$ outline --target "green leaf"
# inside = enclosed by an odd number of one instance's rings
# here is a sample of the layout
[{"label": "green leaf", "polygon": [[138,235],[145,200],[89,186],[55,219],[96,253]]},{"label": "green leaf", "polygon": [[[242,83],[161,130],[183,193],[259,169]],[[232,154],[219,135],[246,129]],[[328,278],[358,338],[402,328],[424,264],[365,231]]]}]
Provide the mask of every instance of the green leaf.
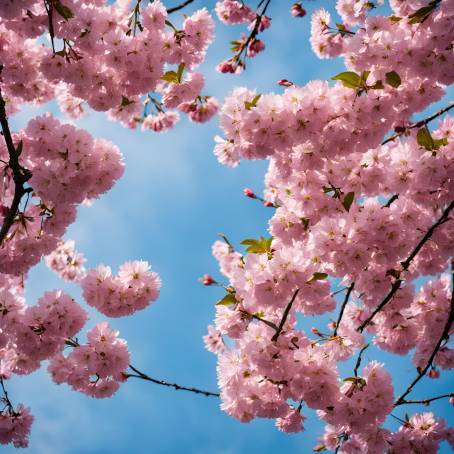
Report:
[{"label": "green leaf", "polygon": [[446,146],[448,143],[448,139],[446,138],[443,138],[439,139],[433,139],[434,141],[434,149],[438,151],[441,146]]},{"label": "green leaf", "polygon": [[233,294],[229,293],[216,303],[216,305],[229,306],[238,304],[238,302]]},{"label": "green leaf", "polygon": [[265,316],[265,312],[261,311],[257,312],[256,311],[253,315],[259,318],[263,318]]},{"label": "green leaf", "polygon": [[435,149],[435,144],[433,139],[429,131],[426,126],[425,126],[418,131],[417,136],[417,143],[421,146],[425,148],[426,150],[431,151]]},{"label": "green leaf", "polygon": [[394,24],[400,22],[398,21],[402,20],[402,18],[394,15],[390,16],[387,18],[391,21],[390,22]]},{"label": "green leaf", "polygon": [[328,275],[327,273],[317,272],[315,272],[311,278],[311,279],[308,280],[307,283],[311,283],[319,280],[323,280],[327,279]]},{"label": "green leaf", "polygon": [[185,66],[184,63],[180,63],[178,67],[177,74],[178,83],[181,83],[182,81],[182,77],[184,70]]},{"label": "green leaf", "polygon": [[361,82],[362,80],[360,76],[354,72],[346,71],[348,72],[343,72],[338,74],[335,76],[331,77],[332,80],[337,80],[341,81],[344,86],[348,88],[351,88],[356,89],[361,87]]},{"label": "green leaf", "polygon": [[424,22],[435,9],[440,2],[439,0],[436,0],[432,1],[426,6],[419,9],[412,14],[408,16],[409,18],[409,23],[411,24],[415,24]]},{"label": "green leaf", "polygon": [[318,445],[313,448],[314,453],[315,452],[322,452],[327,451],[327,449],[325,445]]},{"label": "green leaf", "polygon": [[401,79],[398,73],[394,71],[392,71],[386,73],[386,83],[391,86],[395,88],[399,87],[401,84]]},{"label": "green leaf", "polygon": [[129,105],[134,103],[134,102],[129,100],[127,97],[123,96],[122,95],[121,106],[122,107],[127,107]]},{"label": "green leaf", "polygon": [[370,86],[370,88],[375,89],[384,89],[384,86],[382,81],[381,80],[377,80],[374,84],[375,85]]},{"label": "green leaf", "polygon": [[58,0],[53,2],[53,6],[60,16],[62,16],[67,22],[70,18],[74,17],[74,15],[71,9],[64,5]]},{"label": "green leaf", "polygon": [[266,239],[261,236],[258,240],[254,239],[246,239],[241,242],[242,246],[243,245],[249,246],[246,248],[246,252],[251,253],[257,253],[259,254],[266,253],[270,254],[272,252],[271,248],[271,244],[273,239],[273,237]]},{"label": "green leaf", "polygon": [[367,80],[368,77],[370,73],[370,71],[363,71],[361,75],[361,81],[364,82],[360,85],[364,85]]},{"label": "green leaf", "polygon": [[247,101],[244,102],[245,107],[247,110],[251,110],[252,108],[256,107],[257,103],[261,96],[261,94],[259,94],[255,96],[251,102]]},{"label": "green leaf", "polygon": [[355,197],[355,193],[354,192],[350,192],[346,194],[342,203],[342,204],[346,210],[347,211],[349,211],[351,206],[353,202]]},{"label": "green leaf", "polygon": [[179,83],[179,79],[177,73],[174,71],[169,71],[167,72],[161,76],[161,79],[167,82],[172,83]]}]

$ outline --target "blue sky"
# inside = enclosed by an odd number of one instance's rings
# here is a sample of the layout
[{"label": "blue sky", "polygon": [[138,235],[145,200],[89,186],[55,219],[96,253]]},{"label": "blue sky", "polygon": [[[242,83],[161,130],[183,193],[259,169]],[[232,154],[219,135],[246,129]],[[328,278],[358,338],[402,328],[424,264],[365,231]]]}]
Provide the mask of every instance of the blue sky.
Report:
[{"label": "blue sky", "polygon": [[[128,342],[133,365],[155,377],[216,391],[216,357],[205,350],[201,339],[214,316],[214,304],[220,295],[219,289],[203,287],[196,279],[207,272],[219,277],[216,263],[210,252],[218,232],[225,232],[236,245],[244,238],[265,234],[271,211],[243,196],[242,189],[247,186],[261,193],[267,162],[244,162],[233,171],[218,164],[213,154],[213,136],[220,133],[216,119],[205,125],[195,125],[183,120],[174,130],[164,134],[126,130],[99,114],[92,113],[77,123],[97,137],[104,137],[116,143],[125,155],[126,173],[113,190],[89,208],[81,207],[76,223],[70,227],[66,237],[75,239],[78,249],[86,255],[90,268],[104,262],[114,269],[127,260],[140,259],[149,261],[163,280],[162,296],[152,307],[131,317],[110,321]],[[209,453],[218,454],[241,453],[310,452],[324,428],[306,407],[306,431],[297,435],[285,435],[274,429],[273,421],[259,420],[244,425],[221,412],[217,399],[178,392],[141,381],[129,381],[112,399],[96,400],[72,391],[65,385],[55,387],[45,369],[26,377],[15,377],[7,383],[12,400],[30,406],[35,418],[28,452],[38,454]],[[242,27],[227,27],[217,22],[217,40],[209,49],[207,59],[202,68],[207,80],[205,93],[215,95],[221,100],[236,86],[243,85],[261,92],[282,91],[275,82],[283,77],[302,85],[311,79],[327,79],[344,69],[341,60],[318,60],[311,51],[309,43],[310,17],[295,20],[287,13],[292,1],[274,0],[269,9],[274,25],[262,35],[268,49],[250,62],[247,72],[239,76],[217,74],[214,68],[218,62],[229,55],[229,41],[237,37]],[[77,286],[64,284],[42,264],[30,273],[27,289],[28,304],[32,304],[48,289],[65,288],[81,303],[82,299]],[[395,390],[402,391],[415,374],[409,359],[378,353],[372,347],[364,357],[385,361],[395,375]],[[420,385],[413,394],[421,398],[452,391],[452,375],[444,374],[441,379]],[[14,118],[15,128],[24,125],[31,116],[47,110],[56,111],[53,104],[37,109],[26,109]],[[432,410],[454,422],[451,409],[445,400],[432,404]],[[195,0],[194,7],[186,9],[186,13],[203,4],[212,10],[216,1]],[[90,309],[88,328],[105,318]],[[332,1],[307,2],[309,12],[317,6],[333,5]],[[341,367],[342,373],[351,374],[351,362]],[[11,453],[15,449],[2,447],[2,452]],[[395,413],[403,416],[403,408]],[[422,410],[414,405],[410,410]]]}]

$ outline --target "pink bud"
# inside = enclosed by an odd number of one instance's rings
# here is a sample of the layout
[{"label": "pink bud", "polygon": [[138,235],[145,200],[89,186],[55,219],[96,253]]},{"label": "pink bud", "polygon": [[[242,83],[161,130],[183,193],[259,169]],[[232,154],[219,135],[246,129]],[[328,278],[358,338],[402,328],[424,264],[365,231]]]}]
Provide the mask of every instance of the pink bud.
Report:
[{"label": "pink bud", "polygon": [[230,62],[229,61],[226,61],[219,63],[216,68],[218,72],[223,73],[235,73],[235,69],[234,65]]},{"label": "pink bud", "polygon": [[274,204],[273,203],[269,201],[266,201],[263,203],[265,207],[274,207]]},{"label": "pink bud", "polygon": [[247,188],[246,187],[243,191],[244,195],[250,198],[256,198],[256,196],[252,190],[253,189]]},{"label": "pink bud", "polygon": [[303,7],[302,9],[301,3],[294,3],[291,8],[290,11],[293,17],[304,17],[306,14],[306,12]]},{"label": "pink bud", "polygon": [[282,79],[277,82],[278,84],[278,85],[282,86],[289,87],[294,85],[293,82],[290,81],[286,79]]},{"label": "pink bud", "polygon": [[265,45],[263,41],[261,40],[253,39],[255,40],[252,40],[248,47],[247,54],[248,57],[253,57],[257,54],[265,49]]},{"label": "pink bud", "polygon": [[430,378],[434,379],[439,378],[440,374],[437,369],[432,368],[429,372],[428,375]]},{"label": "pink bud", "polygon": [[203,285],[207,286],[211,285],[216,282],[215,281],[212,277],[212,276],[208,274],[204,274],[206,275],[203,275],[202,280]]},{"label": "pink bud", "polygon": [[449,403],[454,406],[454,395],[451,395],[449,399]]}]

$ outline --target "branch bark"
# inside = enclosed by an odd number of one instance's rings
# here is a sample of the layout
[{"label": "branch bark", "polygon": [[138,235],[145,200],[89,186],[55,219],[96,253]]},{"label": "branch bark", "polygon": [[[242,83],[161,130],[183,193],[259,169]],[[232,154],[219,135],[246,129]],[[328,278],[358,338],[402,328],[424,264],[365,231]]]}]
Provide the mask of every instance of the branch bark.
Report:
[{"label": "branch bark", "polygon": [[340,311],[336,324],[333,336],[337,336],[337,332],[341,321],[343,316],[343,314],[350,297],[350,295],[354,288],[355,282],[352,282],[348,288],[347,292],[345,296],[344,301],[341,307]]},{"label": "branch bark", "polygon": [[291,308],[299,292],[299,289],[296,289],[290,301],[286,307],[279,325],[276,332],[271,339],[274,343],[275,342],[277,341],[283,329],[285,323],[289,314]]},{"label": "branch bark", "polygon": [[5,104],[6,104],[0,88],[0,121],[2,132],[7,148],[9,156],[8,166],[11,170],[13,174],[13,179],[15,187],[12,201],[7,214],[4,219],[0,232],[0,247],[7,236],[10,229],[13,224],[19,208],[21,200],[24,194],[32,191],[32,189],[24,187],[25,183],[30,179],[32,175],[30,171],[21,166],[19,162],[19,158],[22,146],[21,143],[16,147],[13,142],[12,135],[10,130],[6,113]]},{"label": "branch bark", "polygon": [[185,1],[179,5],[167,9],[167,13],[170,14],[184,8],[188,5],[192,3],[193,3],[194,0],[187,0]]}]

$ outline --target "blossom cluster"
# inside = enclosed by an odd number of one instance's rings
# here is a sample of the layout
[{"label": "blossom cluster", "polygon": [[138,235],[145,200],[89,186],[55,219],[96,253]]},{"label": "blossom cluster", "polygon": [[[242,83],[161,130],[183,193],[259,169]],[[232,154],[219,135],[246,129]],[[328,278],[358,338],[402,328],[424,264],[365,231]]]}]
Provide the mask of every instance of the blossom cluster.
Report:
[{"label": "blossom cluster", "polygon": [[[107,2],[107,0],[93,1],[66,0],[57,2],[46,0],[28,0],[17,2],[3,2],[0,6],[0,45],[2,61],[2,88],[8,100],[7,107],[11,113],[22,103],[42,103],[56,97],[62,110],[75,119],[84,113],[86,104],[94,110],[106,112],[109,118],[131,128],[141,124],[145,130],[163,131],[174,125],[178,119],[178,111],[167,111],[165,107],[178,108],[178,97],[174,97],[172,103],[158,101],[160,94],[166,99],[175,91],[185,91],[184,102],[196,102],[204,85],[198,74],[190,72],[204,60],[207,48],[212,41],[214,25],[208,11],[204,8],[185,18],[180,30],[170,22],[165,6],[158,0],[142,6],[139,1],[131,12],[130,1]],[[205,122],[217,111],[217,102],[210,104],[210,115],[191,115],[191,121]],[[175,64],[189,72],[184,83],[169,66]],[[158,117],[168,117],[175,119],[166,123],[166,127],[151,127]],[[50,37],[51,45],[42,45],[42,35]],[[206,111],[202,103],[195,108]]]},{"label": "blossom cluster", "polygon": [[[447,429],[443,420],[429,413],[412,416],[396,433],[382,427],[391,410],[407,401],[395,396],[391,376],[384,365],[371,360],[360,372],[361,353],[369,340],[378,348],[400,355],[412,353],[416,373],[438,378],[441,369],[454,369],[453,350],[449,343],[454,313],[449,267],[454,245],[454,120],[447,115],[432,132],[426,122],[412,122],[412,116],[443,97],[446,86],[454,81],[452,47],[454,10],[452,2],[390,2],[393,16],[368,15],[372,2],[338,0],[337,10],[343,20],[332,27],[329,12],[319,9],[312,17],[311,47],[320,58],[343,56],[348,71],[333,76],[334,83],[313,81],[302,87],[286,81],[283,94],[263,94],[237,87],[221,108],[220,122],[225,138],[216,137],[215,153],[221,163],[235,168],[242,159],[269,159],[263,199],[276,209],[268,225],[271,238],[245,239],[246,253],[236,251],[230,243],[216,242],[212,250],[227,281],[226,294],[216,305],[215,326],[210,326],[205,346],[218,356],[218,376],[223,410],[244,423],[254,418],[275,418],[278,429],[290,432],[303,430],[302,406],[314,409],[327,428],[318,450],[332,449],[339,453],[436,452],[442,439],[452,443],[452,429]],[[317,326],[308,334],[298,328],[298,318],[332,313],[328,331]],[[342,377],[337,364],[359,354],[358,363],[351,377]],[[429,275],[436,275],[422,286],[419,278]],[[334,296],[343,292],[345,299]]]}]

